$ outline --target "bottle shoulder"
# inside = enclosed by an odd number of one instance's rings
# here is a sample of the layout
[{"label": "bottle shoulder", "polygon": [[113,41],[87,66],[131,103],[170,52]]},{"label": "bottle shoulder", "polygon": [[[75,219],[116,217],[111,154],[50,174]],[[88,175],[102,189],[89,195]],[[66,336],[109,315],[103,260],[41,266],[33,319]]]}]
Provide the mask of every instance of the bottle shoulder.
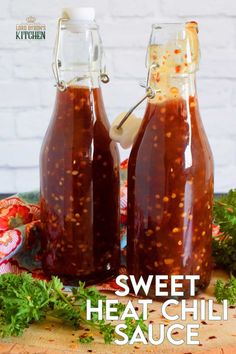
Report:
[{"label": "bottle shoulder", "polygon": [[157,160],[161,162],[179,159],[185,161],[189,160],[193,161],[196,167],[198,159],[205,160],[209,164],[213,165],[213,158],[209,143],[201,119],[198,106],[191,105],[192,101],[188,102],[181,101],[179,102],[169,102],[157,105],[148,103],[144,117],[130,155],[131,160],[141,161],[148,156],[150,160]]},{"label": "bottle shoulder", "polygon": [[89,153],[90,149],[98,151],[103,151],[114,156],[116,160],[120,157],[118,151],[116,144],[112,142],[109,136],[109,123],[104,106],[101,93],[99,89],[94,89],[90,90],[86,88],[71,88],[64,92],[58,92],[54,109],[49,126],[45,135],[42,147],[43,153],[48,147],[52,154],[54,152],[63,155],[67,150],[67,154],[74,151],[84,151]]}]

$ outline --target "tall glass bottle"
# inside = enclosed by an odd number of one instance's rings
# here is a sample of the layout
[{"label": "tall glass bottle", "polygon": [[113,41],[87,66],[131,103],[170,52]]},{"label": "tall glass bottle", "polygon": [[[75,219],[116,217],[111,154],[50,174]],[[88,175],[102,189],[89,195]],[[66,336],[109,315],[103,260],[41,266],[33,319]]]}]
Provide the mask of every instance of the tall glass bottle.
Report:
[{"label": "tall glass bottle", "polygon": [[[195,83],[195,74],[198,68],[199,54],[197,23],[193,22],[185,24],[167,24],[153,25],[148,51],[147,60],[149,71],[149,85],[156,93],[154,98],[148,101],[143,121],[132,149],[128,167],[128,241],[127,252],[128,272],[138,277],[142,275],[145,280],[150,274],[157,275],[200,275],[200,279],[197,283],[197,290],[204,288],[209,284],[211,273],[212,210],[213,190],[213,158],[203,126],[201,121]],[[183,287],[187,297],[189,282],[185,281]],[[151,289],[150,296],[154,294],[154,288]]]},{"label": "tall glass bottle", "polygon": [[102,47],[97,25],[94,21],[93,9],[74,9],[66,12],[66,19],[59,19],[58,38],[56,42],[54,71],[57,81],[57,92],[54,112],[42,146],[40,161],[41,183],[41,217],[43,236],[43,268],[47,274],[55,274],[62,278],[66,283],[72,283],[80,280],[92,283],[104,280],[116,274],[119,266],[119,156],[116,144],[109,137],[109,125],[105,110],[100,86],[102,66]]}]

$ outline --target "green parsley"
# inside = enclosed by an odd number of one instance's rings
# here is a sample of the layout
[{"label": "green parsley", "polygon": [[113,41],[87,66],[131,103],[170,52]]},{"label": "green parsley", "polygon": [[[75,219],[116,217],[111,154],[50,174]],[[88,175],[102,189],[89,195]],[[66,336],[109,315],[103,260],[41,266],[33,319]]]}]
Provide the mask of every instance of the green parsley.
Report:
[{"label": "green parsley", "polygon": [[236,305],[236,279],[232,274],[230,278],[227,282],[223,282],[222,280],[217,280],[215,287],[215,296],[218,303],[223,303],[221,302],[225,299],[228,300],[228,304],[231,305]]},{"label": "green parsley", "polygon": [[213,255],[215,262],[217,266],[236,274],[236,189],[233,190],[230,190],[228,194],[219,198],[215,200],[214,205],[214,220],[215,224],[220,226],[220,236],[213,236]]},{"label": "green parsley", "polygon": [[138,320],[135,320],[131,318],[127,318],[125,319],[125,323],[127,327],[123,332],[128,336],[129,340],[131,339],[137,327],[138,326],[139,326],[143,333],[148,333],[148,328],[146,324],[144,322],[141,315]]},{"label": "green parsley", "polygon": [[91,336],[87,336],[81,335],[79,338],[80,343],[84,344],[88,344],[93,342],[94,340],[95,339]]},{"label": "green parsley", "polygon": [[[103,313],[105,313],[106,306],[106,297],[93,287],[86,288],[84,283],[80,283],[78,288],[73,288],[72,293],[68,294],[63,292],[63,285],[59,278],[53,277],[51,281],[47,282],[43,280],[34,279],[29,273],[23,273],[19,275],[11,274],[5,274],[0,276],[0,337],[17,336],[22,335],[24,331],[31,323],[39,321],[49,316],[62,320],[77,329],[83,327],[90,328],[91,331],[100,332],[103,336],[105,343],[111,343],[115,338],[115,326],[103,320],[99,320],[97,313],[93,313],[91,321],[86,320],[86,306],[87,300],[91,300],[91,306],[94,307],[98,306],[98,301],[102,299],[103,309]],[[134,326],[140,325],[142,328],[146,328],[142,318],[135,322],[130,321],[126,321],[127,327],[127,334],[129,338],[134,331]],[[80,343],[91,343],[94,339],[90,334],[79,336]],[[117,308],[117,315],[120,316],[125,309],[125,305],[119,303],[113,306]]]}]

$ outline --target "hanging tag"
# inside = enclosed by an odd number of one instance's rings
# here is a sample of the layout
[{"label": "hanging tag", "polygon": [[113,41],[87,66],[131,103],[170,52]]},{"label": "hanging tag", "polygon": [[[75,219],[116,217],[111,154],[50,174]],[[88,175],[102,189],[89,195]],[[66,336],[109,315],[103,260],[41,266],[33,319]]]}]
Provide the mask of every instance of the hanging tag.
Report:
[{"label": "hanging tag", "polygon": [[109,134],[111,139],[119,143],[120,143],[121,147],[125,149],[127,149],[131,147],[136,137],[140,127],[142,120],[141,118],[137,118],[134,114],[130,114],[128,119],[124,122],[120,128],[118,129],[119,125],[124,117],[128,114],[124,112],[119,115],[116,118],[113,122],[111,126]]}]

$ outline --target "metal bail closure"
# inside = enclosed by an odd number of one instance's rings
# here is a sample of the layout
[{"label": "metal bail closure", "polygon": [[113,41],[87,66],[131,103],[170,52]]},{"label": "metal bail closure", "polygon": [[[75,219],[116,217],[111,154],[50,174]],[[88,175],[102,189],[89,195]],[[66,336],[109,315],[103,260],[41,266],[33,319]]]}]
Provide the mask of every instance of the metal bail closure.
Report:
[{"label": "metal bail closure", "polygon": [[102,82],[102,83],[106,84],[109,83],[110,79],[107,73],[105,61],[105,55],[102,47],[102,52],[101,63],[100,78]]},{"label": "metal bail closure", "polygon": [[110,79],[108,75],[105,71],[105,69],[103,73],[101,71],[100,77],[102,82],[106,84],[109,83]]},{"label": "metal bail closure", "polygon": [[126,121],[137,107],[144,101],[148,98],[153,99],[157,93],[161,92],[161,90],[159,89],[153,89],[149,86],[148,86],[150,78],[150,74],[151,70],[156,68],[160,66],[159,65],[155,63],[151,65],[148,71],[147,79],[145,89],[146,89],[146,93],[144,97],[140,100],[128,111],[124,117],[120,122],[116,128],[117,130],[121,129],[121,128]]},{"label": "metal bail closure", "polygon": [[65,18],[59,18],[58,20],[57,29],[55,46],[54,53],[54,61],[52,64],[52,68],[54,76],[56,83],[57,88],[61,91],[65,91],[67,87],[66,81],[60,80],[59,72],[59,68],[61,65],[61,63],[58,57],[60,41],[60,33],[61,29],[62,21],[67,21],[67,19]]},{"label": "metal bail closure", "polygon": [[145,88],[145,96],[140,100],[126,113],[122,113],[116,117],[111,126],[109,133],[110,138],[115,141],[119,143],[124,149],[130,148],[134,142],[139,130],[141,125],[142,119],[137,117],[133,114],[132,114],[135,109],[147,98],[152,99],[157,95],[155,94],[162,91],[159,89],[153,89],[150,85],[150,71],[159,66],[156,64],[154,64],[149,67],[146,84],[141,86]]}]

